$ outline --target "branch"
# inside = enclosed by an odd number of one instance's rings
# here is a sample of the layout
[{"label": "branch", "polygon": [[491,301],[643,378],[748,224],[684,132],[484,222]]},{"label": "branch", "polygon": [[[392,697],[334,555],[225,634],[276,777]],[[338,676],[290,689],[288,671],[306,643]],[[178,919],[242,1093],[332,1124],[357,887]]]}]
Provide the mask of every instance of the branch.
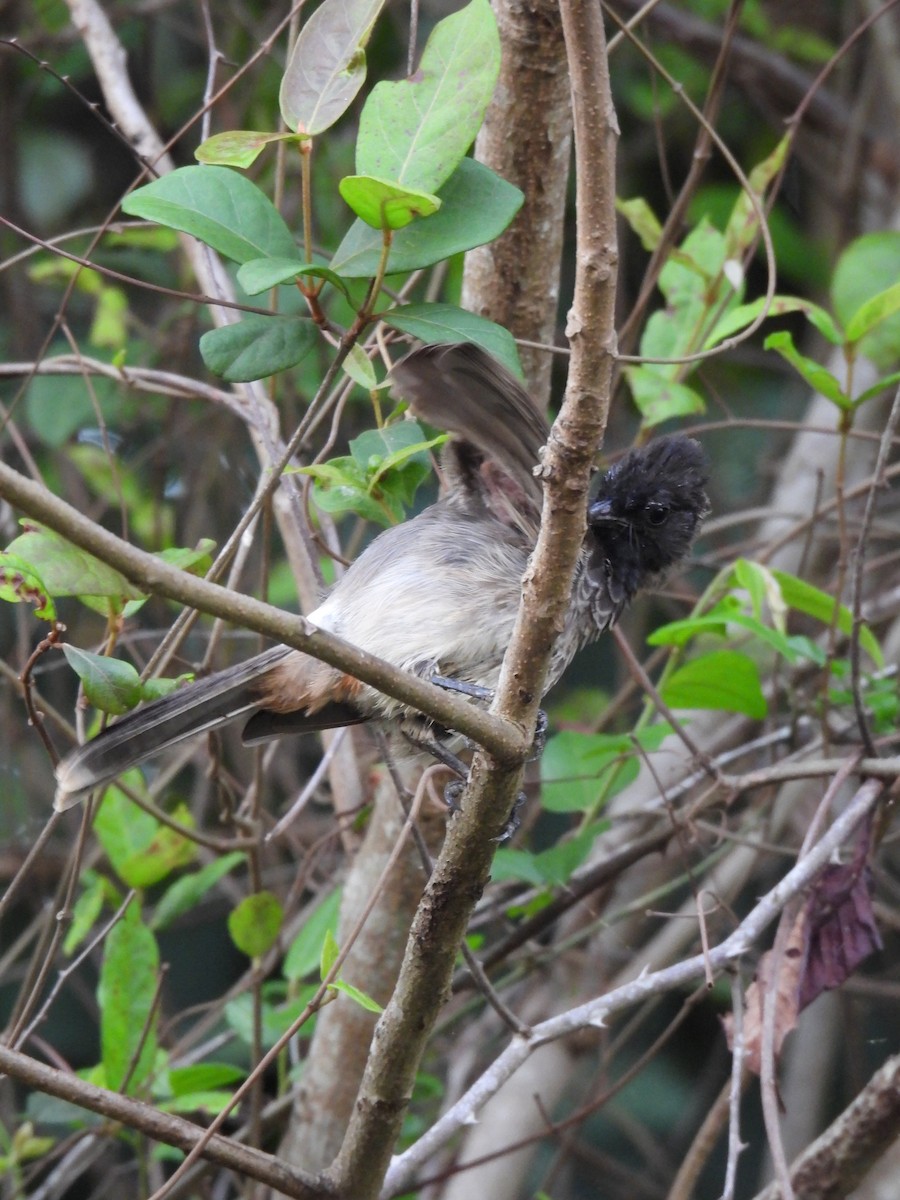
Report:
[{"label": "branch", "polygon": [[[790,1168],[791,1183],[799,1196],[815,1196],[823,1200],[840,1200],[852,1193],[874,1165],[896,1141],[900,1122],[900,1055],[894,1055],[883,1064],[853,1101],[817,1140],[808,1146]],[[756,1200],[778,1200],[779,1192],[777,1184],[773,1184],[757,1195]]]},{"label": "branch", "polygon": [[[523,582],[523,598],[491,712],[533,731],[553,645],[563,626],[570,602],[574,573],[583,542],[590,470],[605,424],[615,342],[613,322],[617,254],[614,200],[614,149],[617,130],[610,93],[600,7],[591,0],[566,0],[561,9],[574,96],[578,210],[579,214],[575,296],[569,324],[573,347],[570,386],[544,456],[545,499],[541,530],[530,567]],[[486,882],[496,840],[507,821],[520,773],[519,765],[490,763],[482,753],[476,755],[460,814],[450,825],[443,849],[413,923],[396,991],[377,1026],[371,1055],[341,1153],[333,1166],[341,1190],[361,1200],[377,1195],[428,1038],[449,987],[455,958],[473,909]]]},{"label": "branch", "polygon": [[[0,1044],[0,1072],[37,1090],[64,1100],[140,1132],[155,1140],[189,1152],[205,1133],[202,1127],[180,1117],[162,1112],[154,1106],[86,1082],[73,1073],[52,1068],[24,1054]],[[285,1195],[303,1200],[320,1200],[334,1194],[319,1177],[289,1167],[275,1157],[218,1135],[210,1138],[203,1151],[204,1158],[266,1184]]]},{"label": "branch", "polygon": [[810,851],[768,892],[728,938],[705,954],[699,954],[661,970],[641,975],[604,995],[551,1018],[532,1028],[530,1039],[515,1038],[467,1092],[408,1150],[394,1160],[386,1176],[382,1197],[387,1197],[410,1190],[419,1169],[441,1148],[472,1121],[483,1106],[539,1046],[589,1027],[602,1028],[612,1015],[639,1002],[690,985],[709,970],[721,970],[743,957],[787,904],[808,885],[876,805],[885,785],[872,779],[863,784],[842,813]]},{"label": "branch", "polygon": [[413,675],[395,667],[310,624],[305,618],[284,612],[272,606],[188,574],[135,547],[101,527],[43,487],[0,462],[0,497],[115,569],[143,589],[271,637],[312,655],[426,714],[484,746],[503,761],[518,761],[527,747],[520,730]]}]

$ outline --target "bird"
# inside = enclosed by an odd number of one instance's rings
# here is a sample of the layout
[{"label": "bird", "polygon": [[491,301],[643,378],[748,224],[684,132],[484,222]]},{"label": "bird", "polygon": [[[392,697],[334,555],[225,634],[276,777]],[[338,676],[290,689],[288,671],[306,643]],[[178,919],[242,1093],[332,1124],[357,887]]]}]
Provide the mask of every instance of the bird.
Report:
[{"label": "bird", "polygon": [[[486,698],[495,688],[520,603],[521,583],[541,525],[542,487],[536,469],[549,434],[548,422],[522,384],[486,350],[471,342],[419,346],[395,364],[390,373],[392,388],[415,416],[449,434],[441,453],[442,494],[414,518],[380,532],[308,617],[310,622],[405,670]],[[169,745],[243,719],[242,739],[248,746],[275,737],[377,720],[390,729],[430,731],[427,719],[364,683],[300,651],[281,644],[137,708],[64,757],[57,766],[55,807],[61,811]],[[670,434],[631,450],[599,477],[586,510],[586,529],[566,618],[554,646],[545,691],[557,681],[576,652],[611,627],[639,591],[655,585],[687,555],[709,507],[707,458],[697,440]],[[453,732],[441,730],[436,740],[448,744]]]}]

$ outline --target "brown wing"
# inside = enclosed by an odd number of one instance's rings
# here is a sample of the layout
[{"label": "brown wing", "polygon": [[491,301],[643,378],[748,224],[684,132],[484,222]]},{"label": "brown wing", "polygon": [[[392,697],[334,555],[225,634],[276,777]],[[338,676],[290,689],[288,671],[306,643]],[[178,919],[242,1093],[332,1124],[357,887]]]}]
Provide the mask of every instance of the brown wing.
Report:
[{"label": "brown wing", "polygon": [[444,452],[444,466],[450,488],[487,507],[503,524],[515,524],[533,534],[541,517],[542,489],[534,471],[550,428],[530,396],[509,371],[483,349],[471,343],[426,346],[411,352],[393,367],[391,374],[395,394],[407,401],[412,412],[430,424],[454,435]]}]

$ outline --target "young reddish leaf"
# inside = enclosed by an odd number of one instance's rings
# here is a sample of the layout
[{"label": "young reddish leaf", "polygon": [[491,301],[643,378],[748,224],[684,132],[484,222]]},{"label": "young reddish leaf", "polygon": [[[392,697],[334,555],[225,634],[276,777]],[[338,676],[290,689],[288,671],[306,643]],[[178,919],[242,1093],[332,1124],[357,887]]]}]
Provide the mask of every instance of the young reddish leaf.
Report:
[{"label": "young reddish leaf", "polygon": [[[803,963],[803,950],[805,931],[805,914],[801,911],[794,924],[778,966],[778,978],[773,980],[773,951],[766,952],[759,961],[755,979],[747,990],[743,1028],[743,1036],[747,1067],[759,1075],[761,1071],[762,1036],[765,995],[772,987],[776,988],[773,1044],[776,1061],[786,1037],[796,1025],[799,1008],[799,981]],[[730,1014],[723,1021],[729,1048],[733,1049],[733,1019]]]},{"label": "young reddish leaf", "polygon": [[799,994],[799,1006],[801,1010],[813,1001],[822,991],[839,987],[870,954],[883,947],[872,906],[872,876],[866,862],[869,846],[869,837],[867,831],[859,840],[853,860],[849,863],[828,865],[815,880],[806,908],[806,950]]}]

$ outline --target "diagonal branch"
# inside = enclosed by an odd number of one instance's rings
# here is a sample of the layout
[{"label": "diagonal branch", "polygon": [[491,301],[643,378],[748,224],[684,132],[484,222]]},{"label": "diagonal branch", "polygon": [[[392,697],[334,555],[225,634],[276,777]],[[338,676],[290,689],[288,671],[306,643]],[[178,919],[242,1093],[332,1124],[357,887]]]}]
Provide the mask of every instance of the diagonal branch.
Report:
[{"label": "diagonal branch", "polygon": [[[566,0],[560,5],[572,83],[577,173],[578,229],[575,296],[568,327],[573,350],[569,388],[544,456],[545,499],[541,533],[523,585],[523,598],[492,712],[533,731],[553,646],[569,607],[575,569],[583,542],[588,486],[594,455],[605,426],[615,342],[613,322],[617,255],[614,202],[614,152],[617,130],[607,75],[605,42],[600,7],[592,0]],[[332,1170],[340,1192],[364,1200],[377,1196],[428,1039],[449,988],[455,959],[472,911],[487,880],[496,839],[506,825],[521,768],[491,763],[486,754],[477,754],[459,816],[450,825],[443,849],[416,915],[395,992],[376,1028],[372,1050],[345,1142]]]},{"label": "diagonal branch", "polygon": [[520,759],[527,745],[518,731],[460,698],[387,663],[312,625],[304,618],[188,574],[135,547],[101,527],[43,487],[0,462],[0,497],[115,569],[143,589],[271,637],[312,655],[429,715],[490,749],[492,753],[507,761]]}]

